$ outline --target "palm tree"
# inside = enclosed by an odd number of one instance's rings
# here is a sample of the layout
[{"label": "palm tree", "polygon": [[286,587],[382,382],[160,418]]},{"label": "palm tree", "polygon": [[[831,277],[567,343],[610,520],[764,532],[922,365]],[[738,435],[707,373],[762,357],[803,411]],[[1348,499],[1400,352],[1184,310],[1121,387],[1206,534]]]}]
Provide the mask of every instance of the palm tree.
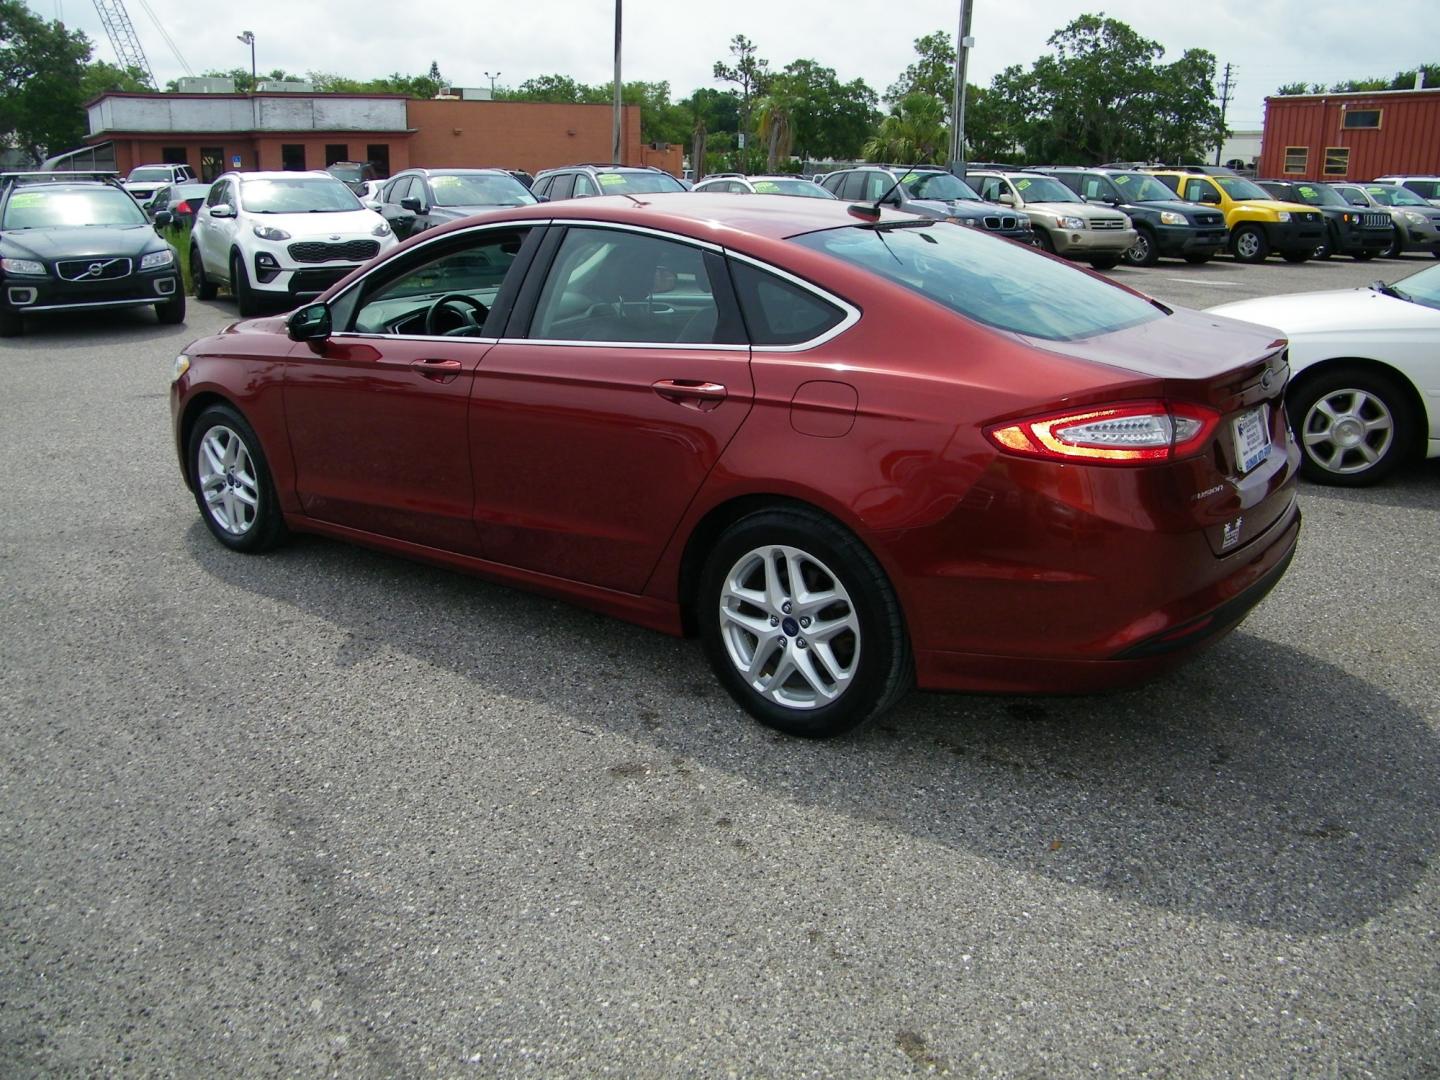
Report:
[{"label": "palm tree", "polygon": [[794,139],[792,116],[795,102],[782,80],[778,79],[772,85],[770,92],[759,101],[755,112],[756,130],[758,136],[766,141],[767,151],[767,168],[771,173],[776,172],[780,158],[790,158]]},{"label": "palm tree", "polygon": [[937,97],[923,93],[913,93],[895,104],[875,135],[865,143],[862,152],[868,160],[909,164],[943,163],[949,147],[949,135],[945,120],[946,107]]}]

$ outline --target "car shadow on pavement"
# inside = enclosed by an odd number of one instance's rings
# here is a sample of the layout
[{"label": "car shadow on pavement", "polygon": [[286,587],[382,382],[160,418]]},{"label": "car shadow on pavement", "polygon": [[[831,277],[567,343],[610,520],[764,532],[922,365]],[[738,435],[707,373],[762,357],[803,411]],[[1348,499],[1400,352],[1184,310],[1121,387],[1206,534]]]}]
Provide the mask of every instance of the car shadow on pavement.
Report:
[{"label": "car shadow on pavement", "polygon": [[[600,728],[632,739],[644,761],[593,763],[617,777],[650,776],[678,763],[724,772],[792,802],[887,828],[1059,883],[1175,913],[1306,935],[1355,928],[1406,899],[1431,863],[1440,831],[1440,747],[1425,717],[1366,681],[1281,643],[1239,630],[1186,668],[1138,689],[1101,696],[1058,698],[911,694],[888,718],[849,737],[820,744],[782,737],[750,721],[716,684],[696,643],[674,639],[515,590],[327,540],[303,536],[261,560],[226,552],[197,521],[185,536],[198,567],[219,582],[333,626],[345,636],[333,659],[337,673],[400,654],[462,677],[476,688],[472,711],[477,746],[486,744],[490,704],[508,698],[536,703],[572,732]],[[414,716],[394,738],[423,738],[425,719]]]}]

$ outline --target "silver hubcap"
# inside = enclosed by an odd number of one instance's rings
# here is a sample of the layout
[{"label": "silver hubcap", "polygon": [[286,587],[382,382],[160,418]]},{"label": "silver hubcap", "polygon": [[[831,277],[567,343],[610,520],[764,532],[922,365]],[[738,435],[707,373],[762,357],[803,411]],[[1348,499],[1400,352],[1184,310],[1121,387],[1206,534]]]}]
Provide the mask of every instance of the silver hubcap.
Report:
[{"label": "silver hubcap", "polygon": [[1142,233],[1128,252],[1129,259],[1134,262],[1143,262],[1149,255],[1150,246],[1147,238]]},{"label": "silver hubcap", "polygon": [[1237,252],[1242,256],[1248,258],[1256,257],[1259,250],[1259,238],[1252,232],[1247,231],[1239,236],[1236,241]]},{"label": "silver hubcap", "polygon": [[836,701],[850,687],[860,658],[861,638],[859,622],[853,603],[839,578],[818,559],[798,548],[777,545],[751,550],[734,564],[725,578],[718,610],[722,635],[729,657],[749,686],[765,698],[790,709],[816,709]]},{"label": "silver hubcap", "polygon": [[201,440],[197,466],[199,484],[209,515],[220,528],[234,536],[244,535],[254,524],[258,508],[259,494],[253,461],[247,448],[236,432],[222,424],[209,429]]},{"label": "silver hubcap", "polygon": [[1339,474],[1361,473],[1377,464],[1390,448],[1394,435],[1394,419],[1389,409],[1379,397],[1360,389],[1346,388],[1332,391],[1314,403],[1304,418],[1302,438],[1306,451],[1315,462],[1328,471]]}]

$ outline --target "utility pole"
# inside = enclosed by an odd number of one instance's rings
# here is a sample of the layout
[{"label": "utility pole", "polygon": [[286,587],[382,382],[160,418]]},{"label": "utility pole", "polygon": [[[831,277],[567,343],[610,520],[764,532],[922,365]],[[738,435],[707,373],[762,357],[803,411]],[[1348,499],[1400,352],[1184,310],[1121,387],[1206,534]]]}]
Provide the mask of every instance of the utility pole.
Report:
[{"label": "utility pole", "polygon": [[1227,109],[1233,87],[1232,76],[1233,65],[1228,62],[1225,66],[1220,98],[1220,137],[1217,141],[1214,164],[1218,167],[1221,163],[1221,158],[1223,147],[1223,136]]},{"label": "utility pole", "polygon": [[965,157],[965,109],[967,85],[966,80],[968,53],[974,42],[971,32],[972,10],[971,0],[961,0],[958,35],[956,43],[957,51],[951,118],[952,122],[950,163],[951,172],[963,177]]},{"label": "utility pole", "polygon": [[495,80],[503,74],[502,72],[491,73],[487,71],[483,74],[489,79],[490,85],[491,99],[493,100],[495,85]]},{"label": "utility pole", "polygon": [[612,161],[617,164],[622,164],[621,130],[622,108],[621,51],[622,5],[620,0],[615,0],[614,59],[613,117],[612,126]]}]

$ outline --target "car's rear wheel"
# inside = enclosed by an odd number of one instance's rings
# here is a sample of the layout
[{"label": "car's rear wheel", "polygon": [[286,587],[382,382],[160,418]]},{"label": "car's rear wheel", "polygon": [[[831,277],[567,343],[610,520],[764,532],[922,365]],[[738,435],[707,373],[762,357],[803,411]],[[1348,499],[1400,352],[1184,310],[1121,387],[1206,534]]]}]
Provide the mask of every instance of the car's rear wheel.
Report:
[{"label": "car's rear wheel", "polygon": [[174,325],[184,323],[186,312],[186,298],[184,292],[177,289],[170,300],[156,305],[156,312],[158,320],[161,324]]},{"label": "car's rear wheel", "polygon": [[1378,253],[1374,248],[1369,250],[1364,250],[1353,253],[1353,258],[1357,261],[1365,262],[1374,259]]},{"label": "car's rear wheel", "polygon": [[272,547],[284,537],[286,530],[261,444],[253,429],[239,413],[229,406],[215,405],[203,411],[192,426],[187,453],[194,495],[204,523],[219,542],[237,552],[254,553]]},{"label": "car's rear wheel", "polygon": [[249,317],[260,313],[259,300],[250,282],[243,258],[239,252],[233,252],[231,259],[231,288],[237,302],[238,313],[242,316]]},{"label": "car's rear wheel", "polygon": [[1159,256],[1157,244],[1153,235],[1148,228],[1137,227],[1137,238],[1135,244],[1124,253],[1124,261],[1133,266],[1151,266],[1157,261]]},{"label": "car's rear wheel", "polygon": [[1231,245],[1233,255],[1237,260],[1248,263],[1262,263],[1270,254],[1270,247],[1262,229],[1252,225],[1238,227],[1232,236]]},{"label": "car's rear wheel", "polygon": [[190,264],[193,294],[196,298],[203,301],[213,300],[216,296],[218,288],[206,275],[202,256],[192,238],[189,260]]},{"label": "car's rear wheel", "polygon": [[0,309],[0,337],[14,337],[23,335],[23,321],[21,316],[11,311]]},{"label": "car's rear wheel", "polygon": [[1302,474],[1316,482],[1344,486],[1364,486],[1381,481],[1402,463],[1412,440],[1413,429],[1410,402],[1396,380],[1382,372],[1356,368],[1340,368],[1297,381],[1288,394],[1289,412],[1297,441],[1303,451]]},{"label": "car's rear wheel", "polygon": [[717,677],[736,701],[760,722],[784,732],[807,737],[830,737],[851,729],[889,709],[909,687],[913,674],[909,645],[898,601],[880,564],[855,536],[824,515],[804,508],[779,508],[758,512],[736,522],[723,533],[706,560],[698,596],[698,618],[705,650]]}]

